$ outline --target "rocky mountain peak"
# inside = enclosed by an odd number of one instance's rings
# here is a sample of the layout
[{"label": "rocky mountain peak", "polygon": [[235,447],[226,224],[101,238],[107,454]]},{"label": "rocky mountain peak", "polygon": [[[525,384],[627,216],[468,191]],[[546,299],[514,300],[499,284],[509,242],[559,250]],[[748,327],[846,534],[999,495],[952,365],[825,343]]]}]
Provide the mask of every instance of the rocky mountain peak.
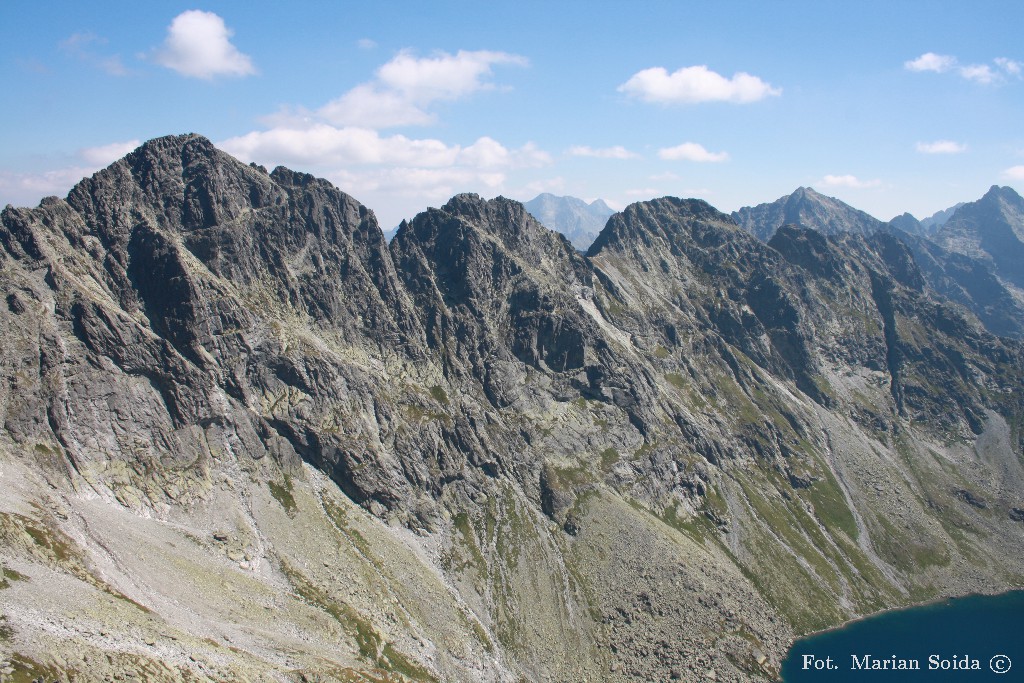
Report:
[{"label": "rocky mountain peak", "polygon": [[891,219],[889,225],[908,234],[915,235],[922,235],[925,231],[925,225],[909,212],[904,213]]},{"label": "rocky mountain peak", "polygon": [[273,201],[272,180],[262,171],[245,165],[214,147],[208,139],[195,134],[157,138],[145,143],[122,159],[82,181],[71,190],[66,200],[106,242],[123,242],[138,224],[146,223],[175,232],[188,232],[230,222],[249,209],[262,207]]},{"label": "rocky mountain peak", "polygon": [[982,198],[983,201],[987,201],[1000,200],[1007,203],[1017,205],[1024,204],[1024,200],[1012,187],[993,185]]},{"label": "rocky mountain peak", "polygon": [[592,256],[606,250],[629,250],[638,245],[649,245],[656,240],[671,244],[690,236],[694,228],[710,225],[735,229],[735,222],[727,215],[719,211],[703,200],[691,198],[662,197],[657,199],[631,204],[622,212],[612,216],[586,254]]},{"label": "rocky mountain peak", "polygon": [[847,232],[868,235],[880,229],[884,224],[863,211],[858,210],[835,198],[823,195],[808,187],[800,187],[794,192],[771,203],[761,204],[754,207],[745,207],[731,214],[737,223],[760,239],[767,241],[781,225],[797,224],[818,230],[826,234],[836,234]]},{"label": "rocky mountain peak", "polygon": [[1007,187],[992,186],[981,199],[960,206],[936,234],[935,241],[947,250],[990,263],[996,274],[1018,288],[1024,288],[1024,199],[1011,188]]},{"label": "rocky mountain peak", "polygon": [[829,198],[808,187],[800,186],[790,195],[788,201],[792,203],[797,203],[807,201],[819,201],[826,200]]},{"label": "rocky mountain peak", "polygon": [[490,200],[486,200],[475,194],[468,193],[455,196],[439,210],[439,215],[434,216],[431,210],[421,215],[430,219],[419,222],[423,225],[439,225],[438,220],[442,215],[449,221],[456,221],[459,225],[457,232],[461,234],[468,228],[496,241],[513,257],[529,267],[542,267],[550,258],[561,259],[568,252],[573,250],[566,237],[542,225],[527,211],[522,203],[500,196]]}]

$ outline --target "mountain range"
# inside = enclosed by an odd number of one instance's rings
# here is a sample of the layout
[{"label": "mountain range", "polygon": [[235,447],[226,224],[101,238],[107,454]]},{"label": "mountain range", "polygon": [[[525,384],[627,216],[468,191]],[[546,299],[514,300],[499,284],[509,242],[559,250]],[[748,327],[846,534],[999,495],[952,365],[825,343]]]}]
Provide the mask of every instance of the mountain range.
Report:
[{"label": "mountain range", "polygon": [[732,215],[736,222],[761,238],[770,237],[781,225],[792,223],[815,229],[824,234],[851,233],[865,235],[887,230],[910,249],[928,287],[942,296],[962,305],[994,334],[1024,338],[1024,291],[1021,287],[1021,257],[1024,253],[1024,200],[1011,188],[994,186],[976,202],[963,203],[929,218],[927,226],[907,213],[886,224],[835,199],[804,188],[772,203],[741,209]]},{"label": "mountain range", "polygon": [[[1021,286],[1020,258],[1024,253],[1024,200],[1009,187],[994,187],[978,202],[960,203],[920,221],[907,212],[885,223],[835,198],[823,195],[810,188],[798,188],[794,193],[769,203],[743,208],[731,214],[735,222],[762,240],[768,240],[783,225],[800,225],[831,236],[852,233],[868,236],[878,231],[889,231],[912,251],[928,287],[942,296],[965,307],[991,332],[1002,336],[1024,337],[1024,290]],[[577,198],[542,195],[524,205],[543,224],[568,236],[579,249],[584,250],[592,243],[600,229],[595,214],[593,227],[587,232],[580,231],[578,213],[588,206]]]},{"label": "mountain range", "polygon": [[586,251],[604,227],[607,220],[614,212],[602,199],[596,199],[589,203],[575,197],[557,196],[547,193],[543,193],[523,204],[525,208],[544,225],[565,235],[578,250]]},{"label": "mountain range", "polygon": [[1019,273],[1000,255],[1017,231],[1017,198],[999,187],[948,219],[929,268],[895,229],[842,230],[860,215],[801,189],[802,200],[751,208],[740,221],[699,200],[667,197],[636,203],[611,216],[584,254],[515,201],[462,194],[401,224],[389,244],[370,209],[327,182],[293,170],[242,164],[196,134],[153,139],[60,197],[0,214],[0,374],[0,563],[0,671],[18,680],[51,679],[414,681],[772,681],[793,638],[865,614],[949,595],[1024,587],[1024,343],[988,330],[977,315],[933,286],[940,271],[953,292],[962,255],[1009,292]]}]

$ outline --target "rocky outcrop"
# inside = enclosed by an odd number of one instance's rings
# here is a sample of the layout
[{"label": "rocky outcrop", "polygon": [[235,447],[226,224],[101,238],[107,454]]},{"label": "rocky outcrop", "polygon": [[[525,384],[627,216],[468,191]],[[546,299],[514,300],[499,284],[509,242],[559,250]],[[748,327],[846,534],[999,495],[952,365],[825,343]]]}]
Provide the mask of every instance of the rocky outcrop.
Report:
[{"label": "rocky outcrop", "polygon": [[[736,680],[770,680],[792,635],[938,594],[1006,588],[1021,571],[1024,543],[1013,515],[1024,495],[1021,432],[1022,347],[987,333],[974,319],[935,295],[913,249],[887,233],[825,235],[803,226],[777,226],[767,244],[703,201],[667,198],[632,205],[612,217],[584,256],[513,201],[462,195],[403,224],[388,246],[370,210],[322,180],[281,168],[245,166],[192,135],[155,139],[58,199],[2,213],[0,281],[4,282],[0,456],[6,478],[0,529],[12,569],[29,580],[13,583],[4,646],[43,668],[65,665],[77,647],[117,674],[131,665],[105,654],[119,638],[142,639],[146,660],[167,664],[155,680],[257,678],[295,671],[342,680],[361,674],[418,680],[689,680],[709,670]],[[80,597],[72,612],[40,599],[57,586]]]}]

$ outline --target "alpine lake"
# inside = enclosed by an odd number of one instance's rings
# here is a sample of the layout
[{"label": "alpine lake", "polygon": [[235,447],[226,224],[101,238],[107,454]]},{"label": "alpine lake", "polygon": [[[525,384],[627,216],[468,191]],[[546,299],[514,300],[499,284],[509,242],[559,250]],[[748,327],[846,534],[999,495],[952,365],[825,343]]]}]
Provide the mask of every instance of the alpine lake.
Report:
[{"label": "alpine lake", "polygon": [[911,682],[931,682],[1024,681],[1024,589],[991,596],[976,595],[886,612],[849,623],[843,627],[809,636],[795,642],[781,668],[783,683],[831,683],[888,681]]}]

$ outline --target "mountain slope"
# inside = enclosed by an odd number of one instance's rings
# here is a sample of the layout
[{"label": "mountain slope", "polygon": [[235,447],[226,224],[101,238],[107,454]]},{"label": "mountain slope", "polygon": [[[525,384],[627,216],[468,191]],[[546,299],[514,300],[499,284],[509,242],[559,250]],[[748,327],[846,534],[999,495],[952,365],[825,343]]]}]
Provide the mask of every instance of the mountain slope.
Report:
[{"label": "mountain slope", "polygon": [[980,200],[960,206],[935,235],[935,241],[948,250],[988,261],[992,264],[997,275],[1011,284],[1019,290],[1024,288],[1024,199],[1011,188],[993,186]]},{"label": "mountain slope", "polygon": [[586,251],[603,228],[608,219],[614,212],[603,200],[597,199],[589,203],[575,197],[557,196],[547,193],[543,193],[524,204],[525,208],[544,225],[565,235],[579,251]]},{"label": "mountain slope", "polygon": [[1024,338],[1024,298],[1015,295],[1014,288],[998,277],[990,260],[949,251],[930,239],[910,234],[890,226],[888,231],[905,244],[911,251],[929,286],[942,296],[952,301],[963,305],[975,315],[987,329],[995,334],[1017,338]]},{"label": "mountain slope", "polygon": [[780,228],[766,245],[705,202],[664,198],[632,205],[612,218],[584,256],[513,201],[462,195],[403,224],[388,246],[370,211],[325,182],[278,167],[272,172],[240,164],[197,135],[153,140],[60,198],[2,214],[0,401],[0,535],[4,548],[2,652],[21,675],[146,673],[151,680],[269,679],[514,681],[524,679],[640,681],[708,678],[771,680],[792,637],[873,611],[949,593],[999,590],[1024,581],[1021,345],[992,336],[928,291],[908,248],[887,234],[829,236],[798,227]]},{"label": "mountain slope", "polygon": [[883,223],[864,212],[856,209],[834,198],[823,195],[810,188],[801,187],[790,195],[782,197],[774,202],[740,209],[732,214],[733,219],[742,227],[766,242],[781,225],[794,224],[815,229],[825,234],[832,235],[848,232],[864,235],[869,235],[881,228]]}]

